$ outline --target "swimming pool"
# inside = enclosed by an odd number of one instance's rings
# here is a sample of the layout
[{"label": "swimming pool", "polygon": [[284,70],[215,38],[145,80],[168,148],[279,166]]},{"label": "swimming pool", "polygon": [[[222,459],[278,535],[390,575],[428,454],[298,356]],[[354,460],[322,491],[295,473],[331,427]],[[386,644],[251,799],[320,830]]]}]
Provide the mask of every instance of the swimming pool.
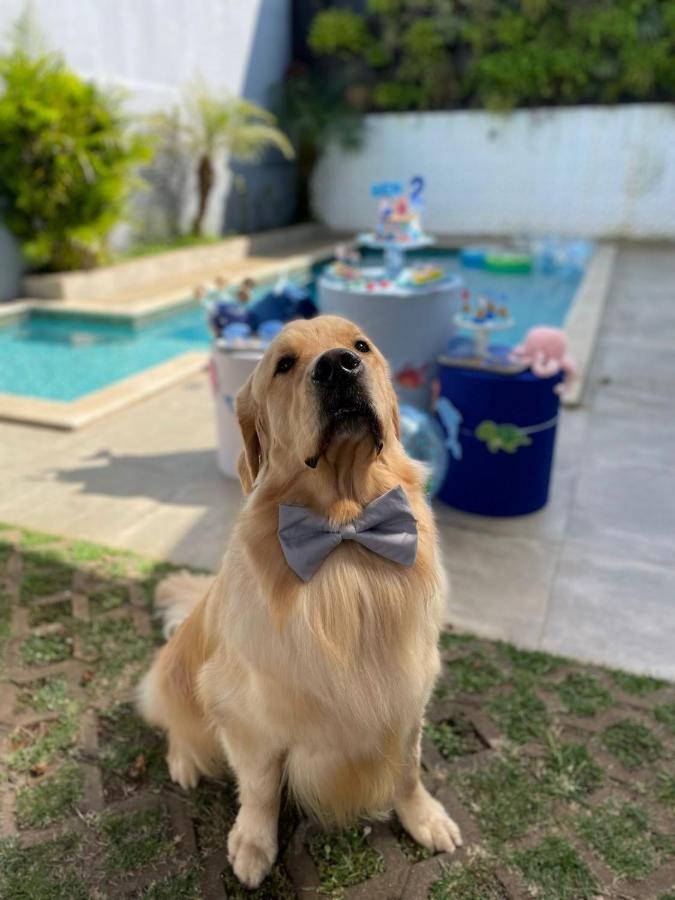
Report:
[{"label": "swimming pool", "polygon": [[507,304],[514,322],[514,326],[495,335],[495,342],[509,346],[514,346],[519,343],[530,328],[536,325],[562,326],[583,275],[579,269],[559,270],[549,273],[534,271],[524,274],[490,272],[484,269],[469,268],[462,265],[457,252],[449,250],[434,250],[408,254],[409,258],[419,261],[439,262],[451,273],[458,275],[475,300],[478,295],[485,295],[491,299]]},{"label": "swimming pool", "polygon": [[[21,319],[0,327],[0,393],[68,403],[193,350],[208,350],[210,339],[203,308],[194,301],[159,317],[140,319],[112,316],[75,315],[42,309],[33,309]],[[499,342],[514,346],[534,324],[562,325],[580,281],[581,273],[527,274],[499,274],[461,267],[457,254],[448,250],[415,254],[415,259],[436,260],[461,276],[470,291],[496,297],[504,295],[515,321],[513,328],[499,334]],[[310,291],[316,289],[314,278],[309,283]],[[315,277],[323,266],[314,266]]]},{"label": "swimming pool", "polygon": [[64,402],[72,401],[194,349],[207,350],[209,337],[202,308],[194,304],[160,320],[144,323],[121,317],[72,316],[50,311],[33,310],[19,322],[0,328],[0,393],[5,393]]}]

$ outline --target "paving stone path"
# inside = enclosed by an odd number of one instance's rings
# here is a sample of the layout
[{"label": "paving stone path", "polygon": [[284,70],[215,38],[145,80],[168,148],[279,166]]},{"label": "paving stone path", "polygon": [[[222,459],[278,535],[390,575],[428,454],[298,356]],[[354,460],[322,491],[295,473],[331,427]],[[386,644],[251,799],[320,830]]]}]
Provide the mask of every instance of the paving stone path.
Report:
[{"label": "paving stone path", "polygon": [[310,898],[474,900],[621,898],[675,900],[675,686],[651,679],[577,664],[564,659],[447,632],[442,639],[444,666],[424,737],[425,780],[462,827],[466,845],[455,855],[430,855],[409,841],[396,822],[362,823],[342,834],[325,834],[286,805],[282,814],[280,861],[259,892],[247,893],[234,879],[226,859],[226,836],[237,809],[231,781],[209,781],[187,794],[168,782],[162,738],[139,721],[131,704],[134,685],[160,639],[150,611],[154,587],[168,567],[122,552],[5,527],[0,530],[0,892],[2,900],[76,900],[80,898]]}]

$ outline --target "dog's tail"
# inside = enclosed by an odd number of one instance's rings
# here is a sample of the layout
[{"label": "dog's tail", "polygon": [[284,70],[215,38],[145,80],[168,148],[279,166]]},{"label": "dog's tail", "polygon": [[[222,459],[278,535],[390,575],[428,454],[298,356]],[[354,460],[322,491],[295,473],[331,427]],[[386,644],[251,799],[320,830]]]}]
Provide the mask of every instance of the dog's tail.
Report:
[{"label": "dog's tail", "polygon": [[188,571],[180,571],[170,575],[158,585],[155,595],[155,607],[160,611],[163,622],[163,635],[168,639],[182,622],[187,618],[199,602],[205,595],[213,582],[213,576],[195,574]]}]

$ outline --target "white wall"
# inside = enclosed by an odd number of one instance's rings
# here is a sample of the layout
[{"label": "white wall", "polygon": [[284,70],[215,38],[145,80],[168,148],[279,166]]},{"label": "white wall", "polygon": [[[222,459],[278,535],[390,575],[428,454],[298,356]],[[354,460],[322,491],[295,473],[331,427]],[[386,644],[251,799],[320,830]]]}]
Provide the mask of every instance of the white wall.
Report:
[{"label": "white wall", "polygon": [[[116,85],[128,91],[127,110],[140,114],[167,107],[179,99],[184,85],[200,72],[209,84],[266,104],[270,87],[280,80],[291,57],[291,0],[31,0],[32,13],[49,49],[61,52],[69,65],[82,75],[105,85]],[[224,199],[230,186],[230,174],[225,165],[220,168],[220,179],[213,193],[207,225],[215,233],[222,227]],[[6,47],[9,30],[26,7],[26,0],[0,0],[0,47]],[[0,267],[7,255],[0,243]],[[185,212],[187,221],[191,213],[189,207]]]},{"label": "white wall", "polygon": [[[278,80],[288,62],[290,54],[290,0],[32,0],[30,6],[49,48],[61,51],[69,65],[86,77],[126,87],[131,93],[130,105],[139,110],[155,109],[177,98],[184,83],[200,71],[208,82],[264,103],[269,85]],[[1,0],[0,9],[0,44],[5,43],[8,30],[23,11],[27,0]]]},{"label": "white wall", "polygon": [[476,111],[405,114],[375,114],[367,117],[364,145],[355,154],[331,146],[318,167],[313,186],[314,206],[319,217],[335,230],[351,231],[370,226],[374,220],[375,204],[368,191],[372,181],[387,179],[404,180],[419,173],[427,179],[425,224],[430,232],[454,234],[572,234],[597,237],[675,237],[675,108],[665,105],[629,105],[616,107],[583,107],[553,110],[519,111],[503,116]]}]

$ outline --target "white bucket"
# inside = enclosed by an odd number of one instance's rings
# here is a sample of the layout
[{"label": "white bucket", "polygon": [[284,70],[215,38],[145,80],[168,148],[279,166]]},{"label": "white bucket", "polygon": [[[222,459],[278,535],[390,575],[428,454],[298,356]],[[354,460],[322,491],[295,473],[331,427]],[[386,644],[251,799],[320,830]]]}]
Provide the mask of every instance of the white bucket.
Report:
[{"label": "white bucket", "polygon": [[240,431],[234,408],[234,399],[236,394],[256,367],[263,354],[261,350],[226,349],[215,346],[212,351],[210,366],[215,407],[217,438],[218,465],[224,475],[230,478],[238,478],[237,469],[238,456],[243,447]]}]

